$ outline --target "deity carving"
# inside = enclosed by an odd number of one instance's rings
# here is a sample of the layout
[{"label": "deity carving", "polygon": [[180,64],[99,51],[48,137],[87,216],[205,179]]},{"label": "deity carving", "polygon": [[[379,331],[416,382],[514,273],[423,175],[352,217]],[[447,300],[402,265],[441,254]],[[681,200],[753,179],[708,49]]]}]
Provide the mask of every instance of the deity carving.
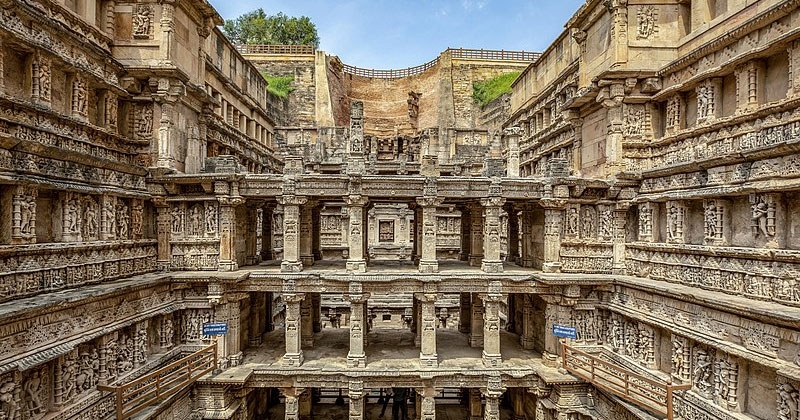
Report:
[{"label": "deity carving", "polygon": [[704,238],[706,243],[712,244],[720,242],[723,240],[724,224],[724,207],[720,201],[711,199],[704,202]]},{"label": "deity carving", "polygon": [[689,380],[690,363],[689,354],[690,349],[687,340],[681,336],[672,335],[672,355],[671,359],[672,365],[671,371],[672,375],[682,380]]},{"label": "deity carving", "polygon": [[152,105],[141,105],[136,107],[135,130],[135,134],[138,139],[145,140],[150,140],[153,135],[153,112]]},{"label": "deity carving", "polygon": [[566,236],[577,236],[579,232],[578,233],[579,219],[579,214],[578,207],[572,206],[567,208],[566,215],[566,221],[564,225],[564,232]]},{"label": "deity carving", "polygon": [[708,398],[710,397],[713,385],[712,380],[712,356],[704,349],[698,346],[694,349],[695,356],[693,370],[693,384],[698,393]]},{"label": "deity carving", "polygon": [[76,234],[80,232],[80,204],[78,198],[68,193],[66,201],[64,204],[63,223],[64,231],[65,234]]},{"label": "deity carving", "polygon": [[131,221],[130,225],[132,234],[134,239],[142,238],[143,232],[143,205],[142,200],[134,199],[131,204]]},{"label": "deity carving", "polygon": [[160,346],[162,348],[169,348],[173,346],[174,335],[174,331],[173,322],[171,316],[165,316],[162,320],[160,326],[160,334],[159,332]]},{"label": "deity carving", "polygon": [[217,207],[216,203],[210,202],[206,202],[205,215],[205,228],[207,233],[212,233],[216,232],[217,228]]},{"label": "deity carving", "polygon": [[729,409],[735,409],[737,402],[738,366],[738,364],[733,361],[726,355],[722,354],[718,359],[714,368],[715,372],[714,383],[714,397],[718,404]]},{"label": "deity carving", "polygon": [[419,112],[419,101],[422,94],[414,91],[409,91],[408,96],[407,102],[408,106],[408,114],[409,118],[413,120],[417,119]]},{"label": "deity carving", "polygon": [[669,242],[676,243],[682,243],[684,240],[684,227],[685,207],[679,202],[672,201],[667,203],[666,217],[667,231],[667,238]]},{"label": "deity carving", "polygon": [[104,223],[105,229],[105,233],[110,237],[115,236],[117,223],[116,218],[116,205],[115,207],[116,197],[104,197],[102,206],[102,219]]},{"label": "deity carving", "polygon": [[613,212],[610,208],[606,208],[600,211],[599,224],[600,233],[599,236],[603,238],[608,239],[613,237],[614,223],[613,216]]},{"label": "deity carving", "polygon": [[750,196],[751,212],[751,228],[755,237],[762,237],[771,238],[775,236],[776,230],[775,222],[776,220],[776,207],[774,199],[770,196],[753,194]]},{"label": "deity carving", "polygon": [[35,238],[36,204],[36,197],[37,193],[35,189],[26,187],[20,187],[17,194],[13,195],[13,222],[12,227],[13,237],[18,238],[30,239]]},{"label": "deity carving", "polygon": [[83,224],[83,232],[84,240],[96,240],[98,236],[99,226],[97,202],[92,198],[87,196],[84,200]]},{"label": "deity carving", "polygon": [[182,233],[184,224],[184,211],[182,205],[174,205],[171,211],[171,227],[172,233]]},{"label": "deity carving", "polygon": [[147,358],[148,338],[146,324],[140,325],[136,332],[135,338],[134,349],[134,362],[136,366],[140,366],[144,364]]},{"label": "deity carving", "polygon": [[136,7],[136,12],[133,17],[132,27],[132,33],[135,38],[149,38],[151,33],[152,19],[152,9],[150,5],[145,4],[141,4]]},{"label": "deity carving", "polygon": [[795,385],[787,380],[783,379],[780,379],[777,387],[777,402],[778,420],[796,420],[800,419],[800,393]]},{"label": "deity carving", "polygon": [[72,85],[72,111],[81,116],[86,116],[87,112],[88,98],[88,92],[87,83],[85,79],[81,77],[76,77]]},{"label": "deity carving", "polygon": [[76,385],[76,378],[77,362],[73,353],[69,353],[64,359],[63,363],[61,365],[61,381],[62,385],[61,392],[61,401],[68,402],[77,394]]},{"label": "deity carving", "polygon": [[14,420],[18,419],[19,407],[19,388],[12,376],[5,376],[0,382],[0,418],[10,420]]},{"label": "deity carving", "polygon": [[203,204],[197,203],[190,208],[188,219],[188,228],[187,234],[194,236],[202,236],[203,232],[204,223],[203,214]]},{"label": "deity carving", "polygon": [[656,29],[656,10],[651,4],[646,6],[639,6],[637,12],[637,39],[649,39],[654,33]]},{"label": "deity carving", "polygon": [[697,99],[697,122],[714,117],[715,109],[715,94],[713,85],[709,83],[704,83],[697,87],[696,91]]},{"label": "deity carving", "polygon": [[364,138],[362,121],[363,117],[363,103],[361,102],[355,101],[351,103],[350,134],[350,153],[355,154],[364,154]]},{"label": "deity carving", "polygon": [[596,225],[595,220],[596,216],[595,209],[589,206],[583,206],[581,209],[581,238],[594,238],[596,235]]},{"label": "deity carving", "polygon": [[116,368],[119,376],[134,369],[135,351],[135,346],[134,339],[126,335],[122,335],[116,347],[117,352],[116,355]]},{"label": "deity carving", "polygon": [[651,203],[645,203],[639,205],[639,240],[644,241],[651,241],[653,233],[653,209]]},{"label": "deity carving", "polygon": [[99,357],[96,349],[91,347],[91,350],[85,350],[80,353],[79,358],[79,363],[77,367],[76,383],[77,393],[80,393],[94,389],[96,386],[98,381],[99,363]]},{"label": "deity carving", "polygon": [[625,108],[624,124],[625,130],[625,134],[630,137],[642,136],[644,134],[645,118],[645,111],[642,105],[626,105]]},{"label": "deity carving", "polygon": [[38,86],[38,98],[45,101],[50,101],[52,88],[51,85],[51,74],[50,61],[47,59],[40,56],[36,62],[36,68],[37,74],[33,77],[37,77],[35,81]]},{"label": "deity carving", "polygon": [[116,217],[117,237],[120,239],[127,239],[129,234],[130,218],[128,210],[128,206],[121,200],[119,200],[116,206]]},{"label": "deity carving", "polygon": [[23,388],[24,394],[26,418],[33,419],[40,418],[46,412],[47,408],[45,402],[47,397],[46,392],[48,379],[47,374],[45,369],[35,369],[25,381]]},{"label": "deity carving", "polygon": [[112,128],[116,128],[117,124],[118,112],[118,100],[116,95],[110,92],[107,92],[104,99],[104,109],[105,123],[107,127]]},{"label": "deity carving", "polygon": [[210,339],[211,338],[202,334],[202,323],[211,322],[211,314],[209,311],[201,310],[188,310],[183,312],[181,331],[181,338],[183,342],[190,342]]}]

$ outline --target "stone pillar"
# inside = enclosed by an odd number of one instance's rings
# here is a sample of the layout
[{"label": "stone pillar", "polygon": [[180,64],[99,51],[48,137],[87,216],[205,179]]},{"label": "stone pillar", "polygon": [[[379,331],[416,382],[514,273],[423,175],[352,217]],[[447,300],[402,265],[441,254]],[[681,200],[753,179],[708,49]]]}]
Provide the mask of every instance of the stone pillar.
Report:
[{"label": "stone pillar", "polygon": [[283,260],[281,264],[281,272],[298,272],[303,270],[303,264],[300,258],[300,244],[298,236],[298,230],[300,211],[300,206],[307,202],[307,198],[290,195],[285,195],[278,198],[279,203],[283,205]]},{"label": "stone pillar", "polygon": [[789,57],[789,84],[787,97],[792,98],[800,96],[800,40],[793,42],[787,49]]},{"label": "stone pillar", "polygon": [[520,177],[519,141],[523,130],[517,126],[513,126],[503,130],[507,140],[506,173],[506,177]]},{"label": "stone pillar", "polygon": [[605,151],[606,162],[605,174],[611,175],[624,169],[624,165],[622,160],[624,133],[623,127],[624,123],[622,102],[624,97],[624,85],[621,83],[615,83],[601,89],[596,98],[597,102],[601,103],[606,110],[607,114],[606,120],[607,126],[606,144]]},{"label": "stone pillar", "polygon": [[427,386],[417,393],[421,396],[420,403],[420,412],[417,418],[421,420],[435,420],[436,415],[435,410],[435,388]]},{"label": "stone pillar", "polygon": [[243,203],[243,199],[239,197],[219,197],[219,229],[220,243],[219,266],[219,271],[234,271],[238,269],[238,264],[236,258],[236,216],[235,207]]},{"label": "stone pillar", "polygon": [[316,333],[321,332],[322,327],[321,320],[321,297],[320,293],[310,293],[311,299],[312,321],[313,332]]},{"label": "stone pillar", "polygon": [[460,303],[459,326],[459,332],[461,333],[470,334],[471,316],[471,305],[472,307],[471,298],[471,294],[468,292],[460,292]]},{"label": "stone pillar", "polygon": [[536,332],[534,325],[534,308],[529,295],[524,295],[523,302],[522,333],[520,337],[520,345],[525,350],[532,350],[534,347],[534,341]]},{"label": "stone pillar", "polygon": [[248,341],[250,346],[253,347],[260,346],[263,341],[263,335],[266,331],[267,318],[265,319],[267,312],[266,292],[254,292],[250,294],[250,322],[248,332]]},{"label": "stone pillar", "polygon": [[472,293],[472,309],[470,327],[471,325],[470,338],[469,336],[470,347],[483,347],[484,343],[484,329],[483,306],[480,296],[476,293]]},{"label": "stone pillar", "polygon": [[544,348],[543,355],[543,360],[546,365],[553,366],[557,366],[559,362],[558,356],[560,355],[560,339],[552,335],[552,329],[554,324],[560,324],[562,317],[561,297],[553,295],[540,295],[546,304],[545,309]]},{"label": "stone pillar", "polygon": [[530,205],[526,205],[522,207],[521,220],[521,225],[520,230],[522,234],[521,247],[522,245],[521,254],[521,266],[528,268],[532,268],[534,265],[534,249],[533,226],[534,219],[533,215],[533,211]]},{"label": "stone pillar", "polygon": [[415,337],[414,339],[414,343],[417,348],[421,347],[421,310],[419,302],[417,299],[412,299],[412,314],[413,318],[412,327]]},{"label": "stone pillar", "polygon": [[422,208],[421,257],[420,255],[419,271],[423,273],[433,273],[438,272],[438,262],[436,252],[436,233],[438,228],[436,215],[437,207],[445,200],[441,198],[426,196],[428,197],[417,198],[417,202]]},{"label": "stone pillar", "polygon": [[416,293],[415,297],[420,303],[421,324],[420,343],[420,365],[424,367],[434,367],[438,366],[438,361],[436,337],[436,317],[435,304],[437,296],[433,293]]},{"label": "stone pillar", "polygon": [[307,203],[300,208],[300,217],[299,224],[300,234],[299,238],[300,254],[300,260],[305,268],[312,266],[314,262],[313,247],[313,219],[312,221],[313,208],[315,204],[313,201],[307,201]]},{"label": "stone pillar", "polygon": [[221,305],[218,305],[214,312],[217,321],[227,322],[230,331],[225,336],[221,337],[225,342],[223,358],[227,360],[227,365],[232,367],[240,364],[242,356],[240,337],[241,321],[240,300],[247,298],[245,294],[230,294],[223,300]]},{"label": "stone pillar", "polygon": [[172,217],[169,206],[164,197],[154,197],[153,201],[156,207],[157,215],[157,234],[158,246],[157,266],[160,271],[169,271],[171,260],[171,251],[170,238],[172,223]]},{"label": "stone pillar", "polygon": [[284,364],[291,366],[300,366],[304,359],[301,341],[301,333],[302,329],[301,316],[301,303],[304,298],[304,294],[284,294],[283,299],[286,305],[285,332],[285,354],[283,357]]},{"label": "stone pillar", "polygon": [[482,206],[474,205],[470,209],[470,247],[469,264],[472,266],[477,266],[482,265],[484,248],[483,240],[484,222],[484,210]]},{"label": "stone pillar", "polygon": [[499,367],[502,363],[502,358],[500,348],[500,325],[499,308],[502,295],[490,294],[481,296],[484,306],[484,311],[483,324],[484,330],[482,359],[485,367]]},{"label": "stone pillar", "polygon": [[482,411],[481,392],[479,388],[470,388],[469,393],[468,412],[469,420],[482,420]]},{"label": "stone pillar", "polygon": [[269,204],[262,207],[262,214],[261,249],[259,250],[262,262],[273,259],[272,250],[272,226],[274,206]]},{"label": "stone pillar", "polygon": [[561,233],[563,224],[565,200],[557,199],[542,199],[540,203],[544,209],[544,253],[543,272],[559,272],[561,267],[560,258],[560,253]]},{"label": "stone pillar", "polygon": [[613,213],[613,226],[612,249],[613,256],[612,267],[612,273],[616,275],[626,275],[625,252],[626,234],[627,230],[626,227],[628,211],[630,204],[628,203],[618,202]]},{"label": "stone pillar", "polygon": [[349,227],[348,238],[349,252],[346,264],[346,270],[349,272],[361,273],[366,272],[366,261],[364,255],[365,238],[364,207],[368,201],[367,197],[360,195],[352,195],[344,197],[347,208],[349,219]]},{"label": "stone pillar", "polygon": [[484,241],[483,239],[484,253],[481,266],[482,271],[489,273],[499,273],[503,271],[503,264],[501,259],[500,232],[501,234],[500,217],[501,206],[505,203],[505,199],[500,197],[489,197],[491,198],[480,199],[484,209],[485,226],[483,231]]},{"label": "stone pillar", "polygon": [[305,299],[303,299],[300,305],[301,327],[301,343],[303,348],[314,348],[314,342],[313,319],[312,302],[312,298],[311,294],[307,294]]},{"label": "stone pillar", "polygon": [[299,420],[299,395],[303,393],[303,389],[293,388],[281,388],[280,391],[284,394],[285,400],[285,420]]},{"label": "stone pillar", "polygon": [[511,396],[512,408],[513,411],[512,420],[526,420],[525,411],[525,400],[526,388],[516,388]]},{"label": "stone pillar", "polygon": [[[485,402],[484,415],[483,420],[500,420],[500,414],[499,401],[503,391],[502,389],[487,388],[485,391],[483,391]],[[490,377],[490,381],[492,380]],[[497,380],[499,381],[499,377]]]},{"label": "stone pillar", "polygon": [[359,380],[351,380],[348,387],[349,405],[349,420],[364,420],[365,402],[365,396],[363,388],[363,381]]},{"label": "stone pillar", "polygon": [[351,303],[350,310],[350,348],[347,357],[347,363],[348,367],[364,368],[366,364],[366,357],[364,349],[365,343],[364,339],[366,332],[365,306],[369,295],[362,292],[360,283],[351,283],[350,288],[350,293],[348,297]]}]

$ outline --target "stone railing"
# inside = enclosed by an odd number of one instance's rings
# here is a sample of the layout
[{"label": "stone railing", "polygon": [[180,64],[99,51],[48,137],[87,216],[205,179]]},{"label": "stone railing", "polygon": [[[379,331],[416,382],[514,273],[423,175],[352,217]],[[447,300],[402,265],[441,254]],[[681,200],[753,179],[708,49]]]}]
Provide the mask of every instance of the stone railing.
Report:
[{"label": "stone railing", "polygon": [[316,52],[314,46],[310,45],[253,45],[241,44],[239,45],[235,45],[235,49],[242,54],[263,54],[286,55],[312,55]]},{"label": "stone railing", "polygon": [[36,294],[143,274],[156,270],[156,241],[152,240],[134,241],[73,243],[55,243],[0,247],[0,302]]},{"label": "stone railing", "polygon": [[498,50],[450,48],[446,51],[450,52],[453,58],[466,59],[492,60],[513,61],[524,61],[535,62],[542,54],[537,52],[518,51]]},{"label": "stone railing", "polygon": [[629,274],[637,276],[666,281],[767,301],[771,300],[780,303],[800,307],[800,289],[797,284],[798,273],[800,273],[800,251],[687,245],[656,244],[636,242],[626,245],[626,265]]},{"label": "stone railing", "polygon": [[572,243],[562,243],[560,252],[561,270],[567,273],[574,273],[611,274],[613,262],[612,244],[596,243],[584,243],[580,244]]},{"label": "stone railing", "polygon": [[400,69],[369,69],[357,67],[351,65],[345,64],[343,66],[344,73],[361,77],[387,79],[394,79],[412,76],[420,74],[427,70],[432,68],[438,64],[439,59],[438,57],[430,61],[421,65]]}]

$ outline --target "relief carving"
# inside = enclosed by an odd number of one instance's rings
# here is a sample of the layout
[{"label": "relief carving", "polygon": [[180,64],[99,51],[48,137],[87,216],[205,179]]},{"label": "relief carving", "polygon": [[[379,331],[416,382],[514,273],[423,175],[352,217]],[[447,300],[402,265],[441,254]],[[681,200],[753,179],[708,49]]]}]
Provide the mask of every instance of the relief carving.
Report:
[{"label": "relief carving", "polygon": [[779,378],[777,389],[777,397],[778,419],[781,420],[798,420],[800,417],[800,393],[796,384],[784,378]]},{"label": "relief carving", "polygon": [[134,131],[136,139],[141,140],[151,140],[153,136],[153,109],[151,104],[137,105],[135,109]]},{"label": "relief carving", "polygon": [[72,109],[73,113],[83,117],[87,116],[88,96],[88,89],[86,80],[80,76],[76,76],[72,85]]},{"label": "relief carving", "polygon": [[128,207],[123,200],[119,199],[117,203],[115,217],[116,221],[117,239],[128,239],[129,237],[130,216],[129,214]]},{"label": "relief carving", "polygon": [[771,238],[775,236],[776,230],[776,204],[772,195],[761,195],[753,194],[750,196],[751,212],[751,227],[754,237],[762,237]]},{"label": "relief carving", "polygon": [[656,9],[651,5],[644,6],[639,6],[637,12],[637,39],[649,39],[657,30],[656,22],[657,14]]},{"label": "relief carving", "polygon": [[44,416],[47,410],[48,392],[49,376],[46,367],[33,369],[24,381],[23,388],[24,392],[25,419],[38,419]]},{"label": "relief carving", "polygon": [[686,208],[681,202],[671,201],[667,203],[666,219],[667,225],[667,236],[668,242],[675,243],[684,243],[684,221]]},{"label": "relief carving", "polygon": [[7,420],[18,420],[20,412],[20,388],[12,375],[5,375],[0,380],[0,418]]},{"label": "relief carving", "polygon": [[704,201],[704,239],[707,244],[721,244],[724,239],[723,233],[725,228],[724,224],[725,210],[723,203],[718,200],[709,199]]},{"label": "relief carving", "polygon": [[98,239],[99,227],[99,219],[97,202],[89,196],[84,198],[83,232],[84,240],[89,241]]},{"label": "relief carving", "polygon": [[712,355],[705,349],[697,345],[694,349],[693,380],[693,384],[698,393],[706,398],[710,398],[713,389],[712,368]]},{"label": "relief carving", "polygon": [[140,4],[137,5],[132,24],[132,33],[134,38],[139,39],[149,39],[152,32],[152,16],[153,10],[151,6],[147,4]]},{"label": "relief carving", "polygon": [[13,197],[13,206],[12,237],[26,241],[35,241],[36,231],[36,205],[37,189],[30,187],[21,187],[17,187],[17,193]]},{"label": "relief carving", "polygon": [[[216,232],[217,228],[217,204],[213,202],[206,202],[205,213],[205,228],[207,233],[212,234]],[[273,227],[273,233],[275,230]]]}]

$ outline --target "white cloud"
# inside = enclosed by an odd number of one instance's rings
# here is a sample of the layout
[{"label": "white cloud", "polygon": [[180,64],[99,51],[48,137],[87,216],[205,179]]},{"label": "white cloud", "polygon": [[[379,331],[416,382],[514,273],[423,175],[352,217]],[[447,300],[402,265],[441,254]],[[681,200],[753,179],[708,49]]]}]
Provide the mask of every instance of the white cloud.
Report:
[{"label": "white cloud", "polygon": [[488,3],[488,0],[462,0],[462,6],[466,11],[479,10],[483,9]]}]

